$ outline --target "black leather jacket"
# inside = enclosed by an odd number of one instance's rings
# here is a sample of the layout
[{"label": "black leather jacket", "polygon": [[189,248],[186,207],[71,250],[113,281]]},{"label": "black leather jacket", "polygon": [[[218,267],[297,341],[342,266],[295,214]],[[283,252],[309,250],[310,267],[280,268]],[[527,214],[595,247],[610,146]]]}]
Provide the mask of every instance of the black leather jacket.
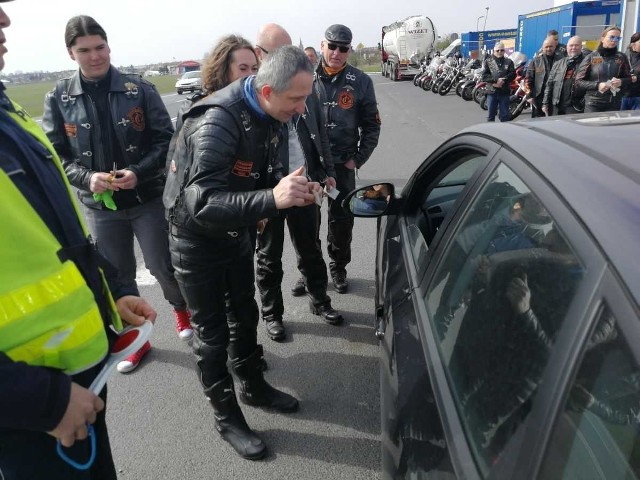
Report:
[{"label": "black leather jacket", "polygon": [[[506,95],[510,94],[510,83],[515,79],[516,75],[514,64],[512,60],[506,57],[500,58],[492,55],[492,56],[483,62],[482,81],[487,82],[487,92],[492,93],[494,92],[502,95]],[[497,82],[500,77],[505,79],[501,88],[497,89],[493,84]]]},{"label": "black leather jacket", "polygon": [[[631,82],[630,75],[630,66],[626,55],[613,49],[608,49],[600,47],[597,50],[585,56],[576,73],[575,87],[577,91],[584,94],[585,98],[585,102],[594,105],[607,105],[621,101],[622,94]],[[622,92],[618,92],[615,98],[609,90],[601,94],[598,90],[598,83],[605,82],[614,77],[618,78],[622,80]]]},{"label": "black leather jacket", "polygon": [[210,238],[218,238],[240,228],[256,224],[260,220],[277,214],[272,188],[282,177],[282,167],[277,160],[278,149],[282,139],[282,124],[270,117],[261,118],[246,104],[243,89],[245,82],[254,79],[250,77],[239,80],[193,105],[183,116],[184,123],[176,139],[175,152],[170,160],[163,200],[170,223]]},{"label": "black leather jacket", "polygon": [[[561,105],[565,106],[571,103],[571,97],[574,90],[573,85],[578,67],[583,59],[583,54],[581,53],[575,57],[565,57],[555,62],[550,72],[544,92],[542,105]],[[570,80],[571,82],[565,86],[565,80]]]},{"label": "black leather jacket", "polygon": [[[630,50],[629,51],[628,57],[630,62],[631,68],[631,74],[640,77],[640,53]],[[627,91],[625,92],[625,96],[634,97],[640,96],[640,78],[634,82],[629,83]]]},{"label": "black leather jacket", "polygon": [[[315,91],[307,98],[305,114],[300,116],[297,122],[297,130],[304,154],[307,168],[307,174],[313,181],[324,182],[327,177],[336,177],[335,168],[333,162],[323,114],[320,103],[319,92]],[[289,172],[288,126],[283,128],[283,139],[279,154],[279,160],[284,172]]]},{"label": "black leather jacket", "polygon": [[536,56],[528,65],[525,79],[525,83],[528,90],[528,98],[542,98],[550,72],[556,62],[563,58],[563,55],[556,50],[552,56],[544,55]]},{"label": "black leather jacket", "polygon": [[[121,157],[129,170],[136,174],[138,181],[135,191],[138,199],[141,203],[162,195],[164,184],[164,169],[167,150],[173,131],[171,120],[162,100],[154,85],[143,79],[139,75],[123,74],[112,66],[110,71],[111,79],[109,98],[114,130],[121,150]],[[92,174],[96,172],[110,172],[114,159],[105,158],[105,153],[101,146],[100,127],[92,100],[83,92],[79,71],[72,76],[58,81],[55,88],[46,95],[42,127],[59,155],[70,183],[79,189],[79,198],[86,206],[99,209],[103,207],[102,202],[96,202],[89,187]]]},{"label": "black leather jacket", "polygon": [[332,77],[326,74],[321,60],[318,65],[316,72],[316,85],[323,101],[326,124],[334,164],[345,163],[352,158],[355,162],[356,168],[360,168],[370,157],[378,143],[381,123],[373,83],[367,74],[349,64],[340,72]]}]

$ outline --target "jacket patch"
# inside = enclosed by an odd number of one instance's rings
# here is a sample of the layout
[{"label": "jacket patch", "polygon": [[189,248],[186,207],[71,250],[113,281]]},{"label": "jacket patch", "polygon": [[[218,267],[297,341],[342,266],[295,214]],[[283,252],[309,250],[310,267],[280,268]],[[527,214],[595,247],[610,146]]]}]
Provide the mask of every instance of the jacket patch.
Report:
[{"label": "jacket patch", "polygon": [[601,58],[593,58],[591,63],[593,64],[591,65],[597,65],[603,63],[603,59]]},{"label": "jacket patch", "polygon": [[352,92],[348,90],[345,90],[340,93],[338,103],[341,109],[350,109],[353,107],[354,103],[354,96]]},{"label": "jacket patch", "polygon": [[138,85],[134,83],[130,82],[125,82],[124,86],[126,90],[125,95],[128,97],[133,96],[137,96],[138,94]]},{"label": "jacket patch", "polygon": [[240,160],[237,160],[232,168],[231,173],[237,176],[244,177],[250,177],[252,172],[253,162],[248,162]]},{"label": "jacket patch", "polygon": [[135,107],[127,112],[127,117],[131,123],[132,127],[137,131],[144,131],[145,127],[145,120],[144,111],[142,107]]},{"label": "jacket patch", "polygon": [[65,132],[67,136],[72,138],[76,138],[77,134],[77,125],[72,123],[65,123],[64,126]]}]

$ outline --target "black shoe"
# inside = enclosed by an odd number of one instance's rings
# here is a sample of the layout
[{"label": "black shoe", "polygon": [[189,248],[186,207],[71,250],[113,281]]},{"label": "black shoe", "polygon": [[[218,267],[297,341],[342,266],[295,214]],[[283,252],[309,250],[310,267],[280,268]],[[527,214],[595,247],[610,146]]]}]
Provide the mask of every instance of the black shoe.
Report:
[{"label": "black shoe", "polygon": [[292,295],[297,297],[299,296],[303,296],[306,292],[306,286],[303,278],[302,277],[297,280],[297,281],[295,285],[291,288],[291,293]]},{"label": "black shoe", "polygon": [[205,389],[205,393],[214,409],[215,423],[216,429],[223,439],[233,447],[239,455],[246,459],[255,460],[261,459],[266,453],[266,446],[262,441],[249,427],[237,402],[232,378],[229,376],[218,382],[209,388]]},{"label": "black shoe", "polygon": [[348,289],[348,283],[346,279],[346,272],[332,272],[332,281],[336,292],[340,294],[346,293]]},{"label": "black shoe", "polygon": [[242,360],[236,359],[232,359],[233,369],[240,381],[239,397],[242,402],[248,405],[265,408],[283,413],[297,412],[299,404],[298,400],[292,396],[276,389],[266,382],[262,370],[259,365],[260,359],[262,355],[262,346],[259,345],[253,353],[248,357]]},{"label": "black shoe", "polygon": [[269,337],[270,338],[275,341],[281,341],[285,339],[286,335],[285,328],[283,324],[282,319],[273,319],[269,320],[265,320],[266,332]]},{"label": "black shoe", "polygon": [[311,312],[316,315],[322,316],[325,322],[331,325],[340,325],[343,321],[343,317],[336,310],[332,308],[330,304],[324,304],[316,307],[312,302],[309,303]]}]

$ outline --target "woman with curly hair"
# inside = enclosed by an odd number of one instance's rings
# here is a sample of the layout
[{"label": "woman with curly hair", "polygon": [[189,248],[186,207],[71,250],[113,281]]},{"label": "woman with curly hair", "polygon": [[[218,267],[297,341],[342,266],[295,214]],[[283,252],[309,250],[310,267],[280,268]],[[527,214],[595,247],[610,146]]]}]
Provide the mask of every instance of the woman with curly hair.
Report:
[{"label": "woman with curly hair", "polygon": [[258,62],[253,47],[250,42],[240,36],[232,34],[222,38],[214,47],[205,60],[202,70],[202,81],[205,94],[209,94],[219,90],[236,80],[256,73],[258,68]]}]

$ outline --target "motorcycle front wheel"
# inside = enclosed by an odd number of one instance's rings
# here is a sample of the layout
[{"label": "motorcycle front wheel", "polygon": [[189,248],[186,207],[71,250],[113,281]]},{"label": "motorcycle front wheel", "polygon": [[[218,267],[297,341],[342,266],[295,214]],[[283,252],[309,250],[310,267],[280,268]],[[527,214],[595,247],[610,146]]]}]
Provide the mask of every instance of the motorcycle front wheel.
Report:
[{"label": "motorcycle front wheel", "polygon": [[479,104],[482,99],[482,98],[486,96],[486,86],[482,85],[480,86],[476,85],[473,90],[472,93],[472,97],[475,102]]}]

